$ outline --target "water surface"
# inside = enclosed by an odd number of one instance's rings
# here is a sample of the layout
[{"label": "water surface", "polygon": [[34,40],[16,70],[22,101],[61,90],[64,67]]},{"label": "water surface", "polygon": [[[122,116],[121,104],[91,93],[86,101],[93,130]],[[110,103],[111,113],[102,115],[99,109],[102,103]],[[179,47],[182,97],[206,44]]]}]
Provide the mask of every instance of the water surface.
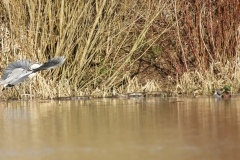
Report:
[{"label": "water surface", "polygon": [[135,160],[158,159],[176,159],[180,160],[205,159],[213,160],[226,159],[236,159],[240,158],[240,97],[234,97],[229,101],[224,101],[216,102],[214,98],[170,98],[126,99],[104,99],[73,101],[24,101],[2,102],[0,105],[0,159],[55,159],[96,159],[113,160],[131,159]]}]

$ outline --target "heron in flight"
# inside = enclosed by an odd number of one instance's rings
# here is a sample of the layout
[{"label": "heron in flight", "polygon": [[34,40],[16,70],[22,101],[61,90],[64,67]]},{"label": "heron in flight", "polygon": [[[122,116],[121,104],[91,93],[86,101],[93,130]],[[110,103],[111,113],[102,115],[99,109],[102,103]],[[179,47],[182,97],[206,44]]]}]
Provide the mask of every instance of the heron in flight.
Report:
[{"label": "heron in flight", "polygon": [[42,64],[37,63],[33,63],[29,60],[18,60],[8,65],[6,69],[4,71],[2,77],[0,81],[1,90],[6,87],[12,87],[24,81],[28,78],[30,78],[34,76],[38,71],[52,69],[63,64],[65,60],[65,58],[64,56],[60,56],[60,57],[53,58]]}]

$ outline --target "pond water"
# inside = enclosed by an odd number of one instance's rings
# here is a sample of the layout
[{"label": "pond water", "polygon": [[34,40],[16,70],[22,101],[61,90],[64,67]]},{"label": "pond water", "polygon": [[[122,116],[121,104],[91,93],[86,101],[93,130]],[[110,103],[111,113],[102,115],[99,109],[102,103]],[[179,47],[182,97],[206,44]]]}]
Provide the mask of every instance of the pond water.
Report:
[{"label": "pond water", "polygon": [[209,159],[213,160],[226,159],[240,159],[240,97],[236,96],[229,101],[215,101],[213,97],[199,98],[166,98],[112,99],[101,99],[74,101],[50,101],[46,100],[32,101],[22,101],[0,102],[0,159],[45,159],[95,159],[114,160],[131,159],[135,160],[158,159],[196,160]]}]

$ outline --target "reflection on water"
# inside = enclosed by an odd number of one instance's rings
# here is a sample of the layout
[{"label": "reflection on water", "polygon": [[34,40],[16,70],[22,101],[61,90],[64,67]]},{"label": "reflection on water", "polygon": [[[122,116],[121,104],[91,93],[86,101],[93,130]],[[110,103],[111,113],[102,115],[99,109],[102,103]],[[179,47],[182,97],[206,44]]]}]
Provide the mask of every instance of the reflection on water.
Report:
[{"label": "reflection on water", "polygon": [[176,159],[180,160],[193,159],[235,159],[240,158],[240,131],[240,108],[239,104],[240,100],[238,97],[233,97],[231,101],[224,101],[216,102],[214,98],[201,98],[197,99],[189,98],[161,98],[139,99],[104,99],[80,101],[32,101],[6,102],[0,104],[0,125],[0,159],[8,158],[13,159],[76,159],[135,159],[139,160],[154,159]]}]

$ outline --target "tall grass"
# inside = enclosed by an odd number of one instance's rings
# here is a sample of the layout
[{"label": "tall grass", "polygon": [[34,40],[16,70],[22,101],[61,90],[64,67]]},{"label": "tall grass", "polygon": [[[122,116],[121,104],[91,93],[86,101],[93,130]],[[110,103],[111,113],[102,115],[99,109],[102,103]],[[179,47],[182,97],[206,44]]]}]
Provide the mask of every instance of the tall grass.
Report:
[{"label": "tall grass", "polygon": [[210,1],[191,1],[153,0],[133,1],[120,0],[116,1],[99,0],[77,1],[66,0],[46,1],[30,1],[2,0],[0,4],[1,17],[0,22],[0,31],[1,41],[0,48],[1,54],[0,58],[2,71],[9,63],[18,59],[30,58],[34,61],[43,62],[50,58],[63,55],[67,58],[64,65],[54,70],[38,74],[36,78],[13,88],[3,91],[4,97],[15,97],[30,92],[30,82],[32,90],[37,97],[50,98],[61,96],[92,95],[98,97],[129,92],[163,90],[168,90],[173,92],[190,93],[199,90],[204,94],[212,93],[214,89],[226,83],[239,87],[239,63],[238,59],[239,43],[238,31],[239,23],[239,2],[235,0],[230,2]]},{"label": "tall grass", "polygon": [[[101,90],[106,95],[110,93],[115,88],[121,86],[126,77],[134,66],[136,61],[146,53],[147,49],[140,51],[143,46],[147,44],[149,48],[156,39],[160,38],[160,35],[151,39],[146,40],[146,35],[152,25],[157,18],[169,4],[169,2],[161,1],[156,2],[146,1],[142,3],[125,1],[109,1],[105,0],[99,1],[92,0],[88,1],[78,1],[58,0],[54,2],[48,1],[28,1],[24,2],[14,1],[3,1],[1,4],[1,10],[6,21],[1,22],[2,27],[9,32],[8,37],[3,37],[2,42],[9,46],[2,45],[2,54],[1,59],[3,68],[10,62],[20,58],[30,58],[36,61],[43,62],[52,57],[63,55],[68,59],[63,66],[53,71],[40,73],[37,78],[31,82],[36,95],[43,97],[67,96],[89,94],[95,93],[95,90]],[[9,96],[20,94],[11,89],[5,92]],[[24,85],[28,93],[29,85]],[[10,48],[6,53],[3,49]],[[2,31],[3,35],[7,32]],[[162,33],[167,31],[163,29]],[[122,92],[127,91],[123,89]]]}]

